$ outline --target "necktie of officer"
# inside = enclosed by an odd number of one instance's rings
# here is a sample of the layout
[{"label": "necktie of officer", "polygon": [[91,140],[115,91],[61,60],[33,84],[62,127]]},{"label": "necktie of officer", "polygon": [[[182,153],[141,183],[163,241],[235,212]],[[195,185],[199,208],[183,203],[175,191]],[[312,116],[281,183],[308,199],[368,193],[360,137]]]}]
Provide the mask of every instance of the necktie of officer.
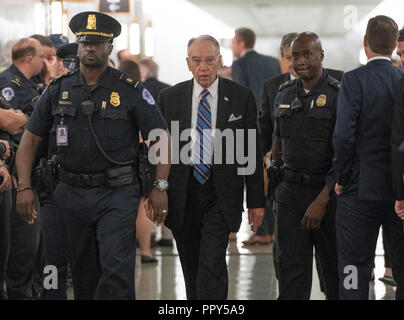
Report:
[{"label": "necktie of officer", "polygon": [[210,178],[211,170],[211,149],[212,145],[211,130],[211,109],[209,104],[207,100],[207,96],[210,92],[204,88],[201,94],[202,96],[198,106],[197,116],[196,135],[196,140],[194,144],[194,153],[195,157],[194,166],[194,176],[198,181],[199,183],[203,184]]}]

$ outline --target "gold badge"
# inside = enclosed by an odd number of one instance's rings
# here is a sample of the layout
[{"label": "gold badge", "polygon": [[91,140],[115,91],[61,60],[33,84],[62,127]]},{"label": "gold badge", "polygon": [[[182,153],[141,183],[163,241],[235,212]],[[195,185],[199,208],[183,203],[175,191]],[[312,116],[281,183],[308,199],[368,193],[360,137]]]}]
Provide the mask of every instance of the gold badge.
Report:
[{"label": "gold badge", "polygon": [[125,79],[128,81],[126,82],[132,83],[133,81],[133,79],[129,78]]},{"label": "gold badge", "polygon": [[62,94],[62,99],[64,100],[68,99],[68,92],[66,91],[65,90]]},{"label": "gold badge", "polygon": [[106,101],[102,101],[102,110],[105,110],[106,108]]},{"label": "gold badge", "polygon": [[286,104],[281,104],[280,103],[279,108],[290,108],[290,105]]},{"label": "gold badge", "polygon": [[112,92],[110,98],[110,102],[112,105],[116,107],[120,105],[120,97],[118,93],[119,92]]},{"label": "gold badge", "polygon": [[326,101],[327,99],[325,94],[321,94],[317,99],[316,101],[316,105],[320,107],[324,106],[326,103]]},{"label": "gold badge", "polygon": [[91,30],[96,30],[96,15],[92,14],[90,14],[89,13],[88,18],[86,29]]}]

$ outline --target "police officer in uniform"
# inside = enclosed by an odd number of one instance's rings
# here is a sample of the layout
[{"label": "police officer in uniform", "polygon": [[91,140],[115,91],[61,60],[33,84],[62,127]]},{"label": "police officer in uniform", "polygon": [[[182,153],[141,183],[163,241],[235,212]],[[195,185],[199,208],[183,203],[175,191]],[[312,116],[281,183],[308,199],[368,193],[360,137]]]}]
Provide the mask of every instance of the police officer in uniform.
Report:
[{"label": "police officer in uniform", "polygon": [[[131,77],[115,69],[108,67],[108,57],[112,50],[112,40],[120,34],[121,26],[113,17],[96,12],[82,12],[72,18],[69,25],[77,37],[80,69],[66,74],[53,81],[40,98],[24,134],[17,156],[17,168],[19,175],[17,194],[17,210],[28,221],[34,220],[37,214],[33,206],[34,198],[29,179],[35,150],[42,138],[48,136],[50,130],[55,130],[56,139],[59,181],[53,194],[56,207],[66,224],[70,251],[73,282],[76,299],[134,299],[135,227],[140,191],[134,160],[137,156],[139,129],[144,137],[148,137],[151,130],[160,129],[160,142],[166,141],[170,150],[167,126],[150,93]],[[169,164],[159,162],[156,167],[154,187],[147,201],[151,217],[158,223],[162,223],[167,212],[167,195]]]},{"label": "police officer in uniform", "polygon": [[[50,132],[49,136],[44,139],[41,144],[42,152],[43,157],[34,172],[38,178],[37,191],[40,195],[40,225],[42,234],[45,256],[45,265],[55,265],[58,271],[57,275],[58,283],[57,288],[43,286],[42,300],[67,300],[67,294],[68,260],[69,262],[68,251],[68,241],[65,224],[60,213],[55,207],[52,195],[55,181],[51,175],[51,171],[55,169],[54,156],[57,152],[56,141],[55,137],[56,131],[54,127]],[[57,55],[60,60],[61,66],[60,70],[65,72],[72,71],[78,68],[79,64],[77,59],[77,43],[69,43],[60,47],[57,51]]]},{"label": "police officer in uniform", "polygon": [[[275,192],[279,250],[279,299],[310,299],[312,280],[313,244],[321,263],[327,299],[338,299],[338,280],[335,229],[335,197],[328,191],[332,189],[332,174],[326,179],[332,163],[332,137],[336,116],[336,110],[339,82],[329,76],[321,66],[324,55],[318,35],[307,32],[298,35],[292,46],[292,56],[294,68],[300,78],[282,84],[275,100],[275,140],[280,139],[282,148],[283,178]],[[274,161],[280,161],[280,154],[273,154]],[[330,187],[325,186],[330,180]]]},{"label": "police officer in uniform", "polygon": [[[34,269],[39,248],[39,229],[37,223],[29,225],[16,214],[15,203],[16,195],[14,187],[11,192],[12,194],[12,211],[10,217],[10,244],[6,275],[7,294],[9,299],[31,299],[38,295],[38,290],[34,289],[34,277],[38,276]],[[22,38],[12,47],[12,65],[0,74],[0,90],[5,99],[13,109],[21,110],[26,116],[30,116],[32,112],[39,95],[35,85],[30,79],[41,71],[43,64],[43,49],[38,40],[31,38]],[[11,137],[11,148],[14,152],[21,138],[21,133]],[[15,169],[11,159],[10,174],[15,175]]]}]

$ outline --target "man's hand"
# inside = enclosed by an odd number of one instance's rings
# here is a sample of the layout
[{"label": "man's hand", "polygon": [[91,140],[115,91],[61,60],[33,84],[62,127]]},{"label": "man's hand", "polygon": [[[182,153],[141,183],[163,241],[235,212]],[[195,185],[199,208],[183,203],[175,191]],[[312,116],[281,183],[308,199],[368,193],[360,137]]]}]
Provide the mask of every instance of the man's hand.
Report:
[{"label": "man's hand", "polygon": [[305,214],[301,222],[303,229],[307,230],[318,229],[324,216],[326,209],[327,204],[329,200],[329,192],[327,187],[325,186],[320,193],[316,198],[309,206],[306,210]]},{"label": "man's hand", "polygon": [[11,188],[11,178],[9,173],[7,167],[3,165],[3,166],[0,167],[0,175],[3,179],[3,181],[0,185],[0,192],[6,191],[7,190]]},{"label": "man's hand", "polygon": [[[152,221],[156,222],[158,226],[163,224],[168,213],[168,197],[166,191],[161,191],[157,188],[153,188],[151,193],[145,203],[146,213],[148,217],[152,217]],[[152,210],[152,212],[149,211]]]},{"label": "man's hand", "polygon": [[404,220],[404,200],[396,200],[395,205],[395,210],[397,214],[400,218],[400,219]]},{"label": "man's hand", "polygon": [[49,85],[51,79],[59,76],[58,72],[59,68],[59,64],[56,56],[54,56],[44,59],[44,63],[46,67],[46,74],[44,78],[47,85]]},{"label": "man's hand", "polygon": [[255,233],[257,230],[259,226],[260,226],[264,216],[264,208],[256,208],[252,209],[248,209],[248,213],[249,223],[251,226],[251,230]]},{"label": "man's hand", "polygon": [[8,141],[6,140],[1,140],[0,138],[0,142],[3,143],[6,149],[6,150],[3,155],[3,156],[4,161],[6,159],[10,156],[10,145]]},{"label": "man's hand", "polygon": [[338,195],[342,194],[343,190],[343,186],[342,186],[337,183],[336,184],[334,190],[337,195]]},{"label": "man's hand", "polygon": [[35,219],[37,218],[37,212],[35,208],[35,195],[32,189],[27,189],[17,192],[16,201],[16,210],[19,215],[26,221],[30,224],[33,224]]}]

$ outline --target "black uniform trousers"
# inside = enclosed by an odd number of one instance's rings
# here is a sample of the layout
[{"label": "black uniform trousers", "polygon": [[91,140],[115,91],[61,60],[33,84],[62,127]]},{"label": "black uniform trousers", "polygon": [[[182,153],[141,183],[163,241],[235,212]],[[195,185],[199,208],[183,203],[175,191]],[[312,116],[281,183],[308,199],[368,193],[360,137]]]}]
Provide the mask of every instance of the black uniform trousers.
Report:
[{"label": "black uniform trousers", "polygon": [[358,185],[355,183],[346,189],[341,195],[337,196],[337,212],[336,221],[337,239],[340,285],[340,295],[341,299],[367,300],[369,297],[369,283],[373,267],[377,240],[379,233],[380,226],[383,225],[389,250],[393,273],[393,277],[397,284],[396,299],[404,299],[404,232],[402,222],[394,211],[394,202],[372,201],[360,201],[358,198]]},{"label": "black uniform trousers", "polygon": [[192,169],[191,168],[188,187],[186,207],[184,216],[183,225],[180,231],[173,229],[173,235],[176,242],[184,276],[187,298],[189,300],[223,300],[227,299],[228,291],[228,274],[226,260],[226,252],[228,244],[228,239],[230,231],[223,216],[222,210],[218,207],[216,192],[214,188],[212,177],[202,185],[194,178]]},{"label": "black uniform trousers", "polygon": [[10,240],[10,215],[12,204],[11,194],[11,190],[7,190],[0,193],[0,300],[8,299],[4,288],[5,282],[6,270],[9,252]]},{"label": "black uniform trousers", "polygon": [[134,184],[113,188],[105,186],[86,188],[74,186],[60,182],[57,186],[53,196],[56,207],[62,215],[63,220],[66,225],[69,244],[69,251],[71,255],[71,264],[72,276],[75,298],[88,300],[93,299],[135,299],[135,264],[136,248],[135,244],[136,230],[136,220],[140,195],[140,189],[138,184]]},{"label": "black uniform trousers", "polygon": [[321,274],[323,278],[324,288],[327,299],[338,299],[338,279],[335,224],[336,205],[335,196],[332,195],[326,209],[326,211],[319,229],[315,230],[303,230],[301,223],[303,217],[308,207],[315,199],[324,187],[323,185],[302,185],[283,181],[277,188],[276,194],[277,235],[279,254],[278,252],[279,267],[278,274],[279,286],[279,299],[294,300],[306,300],[310,299],[312,283],[313,248],[314,245],[321,267]]},{"label": "black uniform trousers", "polygon": [[56,267],[58,272],[57,275],[57,288],[43,288],[42,300],[67,300],[66,287],[68,260],[68,244],[66,228],[60,213],[54,204],[51,195],[49,199],[44,202],[40,210],[41,215],[40,226],[42,234],[45,257],[45,265],[51,265]]},{"label": "black uniform trousers", "polygon": [[38,217],[33,224],[29,224],[16,213],[16,190],[12,188],[12,209],[10,219],[11,232],[10,237],[10,246],[6,274],[7,295],[9,300],[32,299],[38,298],[40,294],[40,284],[36,282],[41,281],[42,267],[41,263],[40,236],[39,225],[40,213],[38,213]]}]

